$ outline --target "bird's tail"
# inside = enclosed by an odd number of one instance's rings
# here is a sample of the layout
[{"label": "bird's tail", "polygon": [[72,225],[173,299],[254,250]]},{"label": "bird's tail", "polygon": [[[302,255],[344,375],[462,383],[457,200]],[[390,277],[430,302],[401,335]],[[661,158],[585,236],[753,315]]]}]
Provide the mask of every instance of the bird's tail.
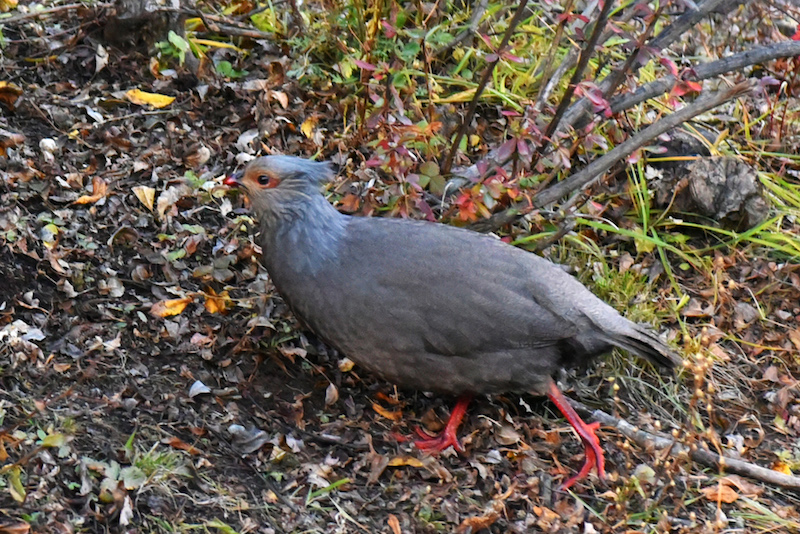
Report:
[{"label": "bird's tail", "polygon": [[645,358],[658,365],[668,368],[672,368],[681,364],[682,360],[680,356],[666,345],[656,333],[648,326],[627,321],[626,328],[620,332],[609,332],[607,342]]}]

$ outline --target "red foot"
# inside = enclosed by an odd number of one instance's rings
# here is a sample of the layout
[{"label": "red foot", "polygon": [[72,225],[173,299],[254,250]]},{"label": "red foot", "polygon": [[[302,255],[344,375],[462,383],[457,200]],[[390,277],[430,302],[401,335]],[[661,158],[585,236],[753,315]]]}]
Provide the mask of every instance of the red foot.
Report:
[{"label": "red foot", "polygon": [[570,478],[562,485],[561,489],[566,490],[576,482],[586,477],[594,466],[599,478],[603,479],[605,475],[604,467],[605,459],[601,445],[595,431],[599,426],[598,422],[587,424],[581,419],[557,387],[555,383],[551,381],[547,395],[574,428],[585,445],[585,460],[583,466],[577,474]]},{"label": "red foot", "polygon": [[464,450],[457,437],[457,431],[466,413],[469,404],[473,396],[466,394],[460,397],[452,411],[445,428],[438,436],[432,437],[419,428],[415,431],[422,439],[415,441],[415,446],[422,451],[438,453],[452,445],[458,453],[463,453]]}]

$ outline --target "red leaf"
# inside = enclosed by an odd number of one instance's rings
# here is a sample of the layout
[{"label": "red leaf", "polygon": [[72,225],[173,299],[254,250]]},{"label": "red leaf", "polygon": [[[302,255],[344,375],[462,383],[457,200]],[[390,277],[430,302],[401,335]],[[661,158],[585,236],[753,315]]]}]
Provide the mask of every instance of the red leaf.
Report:
[{"label": "red leaf", "polygon": [[677,77],[678,75],[678,70],[677,66],[674,61],[668,58],[661,58],[660,63],[667,68],[670,74]]},{"label": "red leaf", "polygon": [[393,38],[397,35],[397,31],[396,30],[390,23],[385,20],[382,20],[381,23],[385,31],[386,36],[389,38]]},{"label": "red leaf", "polygon": [[363,69],[370,71],[374,71],[378,68],[376,66],[369,63],[361,60],[355,59],[354,62],[357,66]]}]

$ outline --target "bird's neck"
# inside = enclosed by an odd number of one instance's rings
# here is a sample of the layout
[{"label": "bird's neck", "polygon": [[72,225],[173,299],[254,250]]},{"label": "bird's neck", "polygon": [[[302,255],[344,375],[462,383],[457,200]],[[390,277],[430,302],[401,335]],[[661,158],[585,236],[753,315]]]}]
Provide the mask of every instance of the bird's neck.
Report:
[{"label": "bird's neck", "polygon": [[348,217],[340,213],[320,194],[305,198],[300,202],[282,204],[280,213],[270,212],[260,222],[264,262],[271,275],[276,276],[274,272],[287,265],[294,271],[309,274],[316,274],[337,258],[343,238]]}]

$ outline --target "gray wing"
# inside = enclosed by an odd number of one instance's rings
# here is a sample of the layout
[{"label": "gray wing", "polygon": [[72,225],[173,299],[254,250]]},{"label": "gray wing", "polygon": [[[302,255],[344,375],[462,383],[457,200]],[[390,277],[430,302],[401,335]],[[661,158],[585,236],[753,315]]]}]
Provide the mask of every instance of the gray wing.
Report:
[{"label": "gray wing", "polygon": [[555,265],[534,255],[507,245],[491,237],[446,226],[422,222],[352,218],[337,263],[318,275],[316,294],[330,296],[298,311],[318,333],[346,352],[380,350],[382,344],[391,343],[397,351],[420,352],[449,356],[479,357],[483,354],[549,347],[578,334],[579,326],[568,316],[575,315],[553,289],[560,287],[572,290],[571,282],[588,295],[594,296]]}]

